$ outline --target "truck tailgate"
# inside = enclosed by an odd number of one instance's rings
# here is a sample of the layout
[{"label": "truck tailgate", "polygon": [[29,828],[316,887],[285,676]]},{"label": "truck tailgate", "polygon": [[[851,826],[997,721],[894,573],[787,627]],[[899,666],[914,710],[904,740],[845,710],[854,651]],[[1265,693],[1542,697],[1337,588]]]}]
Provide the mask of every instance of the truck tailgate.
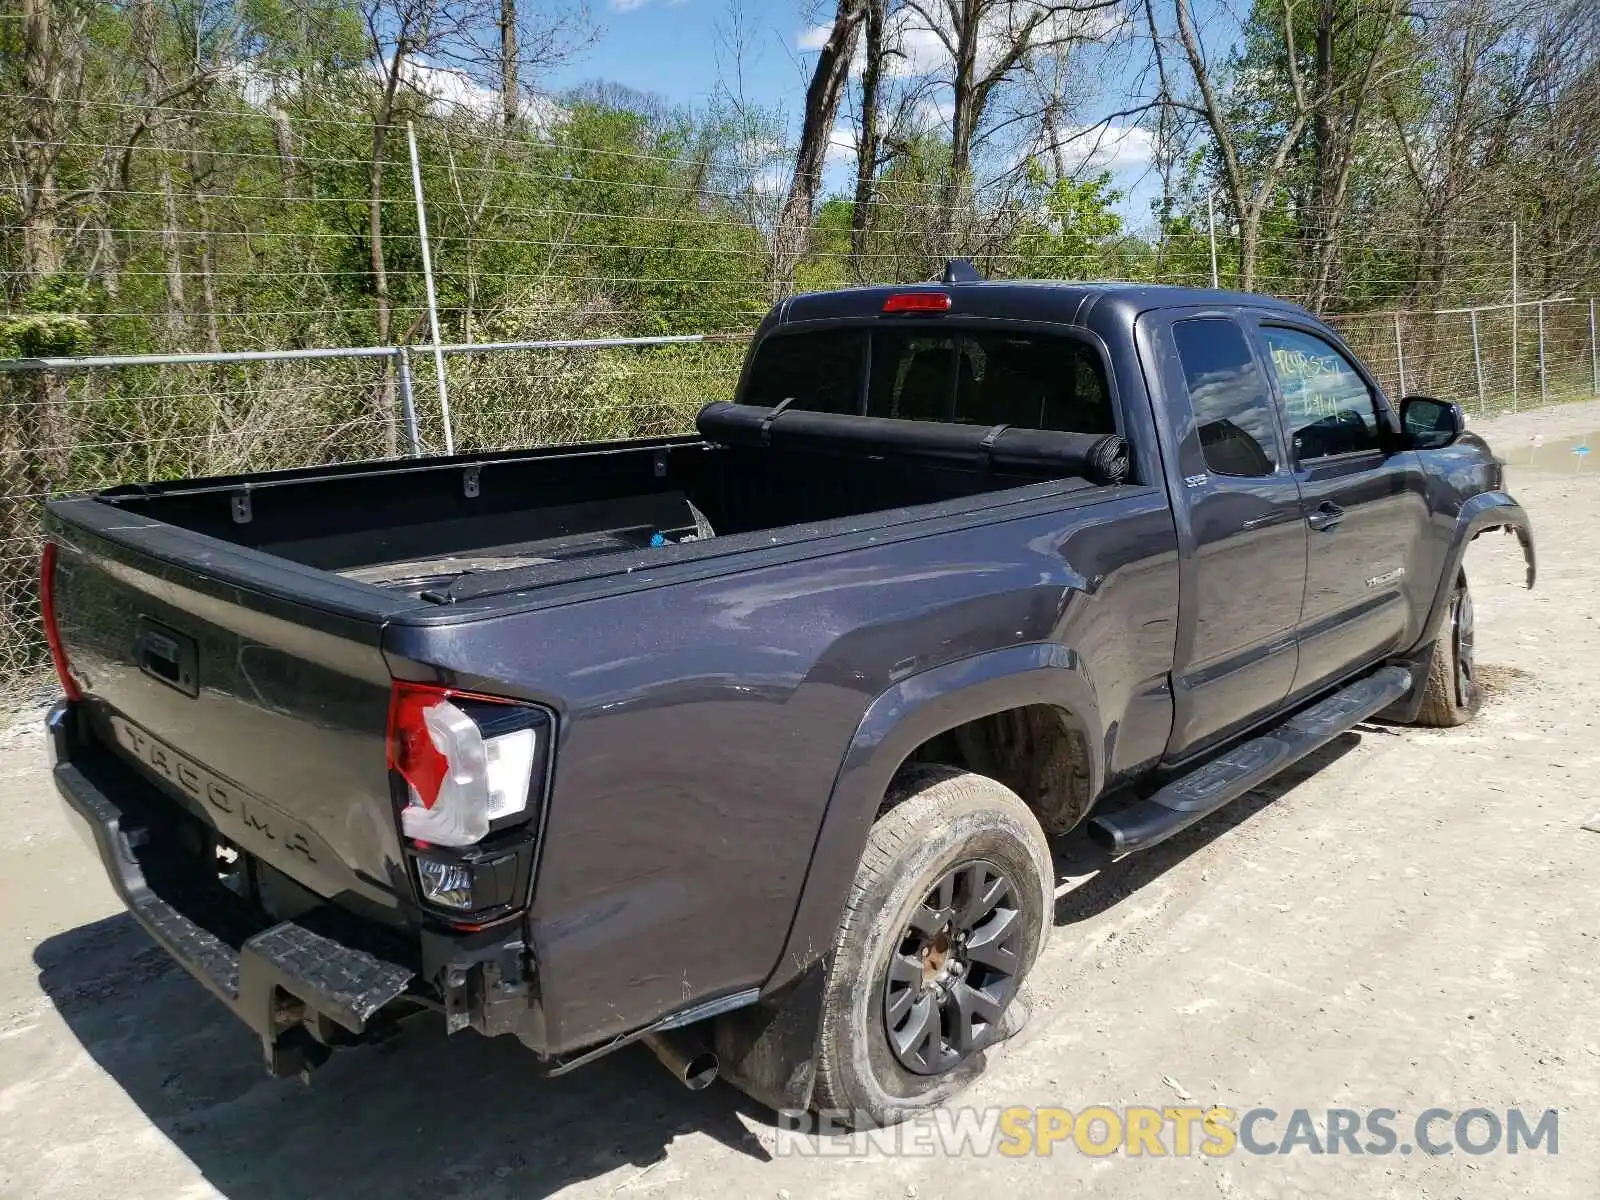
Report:
[{"label": "truck tailgate", "polygon": [[401,920],[403,871],[385,753],[390,678],[378,643],[393,600],[380,591],[126,512],[92,499],[71,499],[50,504],[45,527],[57,551],[52,583],[54,616],[92,737],[119,767],[145,776],[233,844],[326,899],[379,920]]}]

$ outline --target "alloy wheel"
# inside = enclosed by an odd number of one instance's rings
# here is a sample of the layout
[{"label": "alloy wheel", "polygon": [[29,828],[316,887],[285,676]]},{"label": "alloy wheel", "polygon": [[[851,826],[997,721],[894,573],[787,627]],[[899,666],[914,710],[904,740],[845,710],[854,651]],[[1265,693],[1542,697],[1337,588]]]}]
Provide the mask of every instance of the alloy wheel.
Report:
[{"label": "alloy wheel", "polygon": [[911,1072],[926,1075],[948,1072],[997,1038],[1005,1009],[1014,993],[1022,963],[1023,920],[1015,886],[1002,869],[985,860],[969,860],[951,867],[928,891],[901,932],[890,959],[883,990],[883,1013],[889,1044],[897,1060]]}]

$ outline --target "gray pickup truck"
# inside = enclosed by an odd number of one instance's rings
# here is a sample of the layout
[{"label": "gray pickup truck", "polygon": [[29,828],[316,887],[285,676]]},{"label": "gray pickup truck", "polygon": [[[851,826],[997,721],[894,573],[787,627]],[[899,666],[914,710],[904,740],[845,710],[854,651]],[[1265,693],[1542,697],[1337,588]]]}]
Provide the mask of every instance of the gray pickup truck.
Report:
[{"label": "gray pickup truck", "polygon": [[774,1108],[821,1107],[884,1123],[937,1104],[973,1078],[1015,1023],[1017,992],[1052,928],[1055,882],[1047,839],[1080,825],[1111,856],[1157,845],[1368,716],[1453,726],[1479,706],[1465,545],[1491,527],[1519,535],[1533,583],[1532,535],[1495,459],[1452,404],[1419,396],[1394,404],[1334,332],[1300,308],[1258,296],[1142,286],[980,282],[953,268],[942,283],[795,296],[776,307],[754,337],[734,402],[709,404],[694,436],[149,484],[49,504],[41,606],[64,697],[49,715],[56,785],[137,921],[260,1037],[271,1070],[290,1075],[430,1011],[446,1031],[515,1036],[555,1075],[641,1039],[691,1085],[720,1074]]}]

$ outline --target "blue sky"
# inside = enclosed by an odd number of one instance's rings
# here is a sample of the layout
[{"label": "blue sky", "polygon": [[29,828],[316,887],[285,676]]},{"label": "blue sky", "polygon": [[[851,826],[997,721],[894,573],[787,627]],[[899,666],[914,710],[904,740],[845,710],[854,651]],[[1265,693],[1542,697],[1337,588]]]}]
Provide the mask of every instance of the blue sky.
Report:
[{"label": "blue sky", "polygon": [[[700,107],[710,100],[720,82],[755,105],[784,110],[795,130],[815,53],[805,48],[807,32],[831,17],[833,4],[800,0],[590,0],[600,32],[595,44],[545,82],[555,91],[586,81],[606,80],[658,95],[670,103]],[[1153,187],[1148,177],[1148,138],[1134,130],[1096,160],[1112,170],[1114,184],[1128,194],[1119,208],[1131,226],[1147,223]],[[1102,64],[1101,77],[1113,81],[1101,98],[1087,102],[1079,118],[1089,122],[1116,108],[1130,85],[1124,66]],[[849,153],[841,146],[833,185],[844,182],[843,162]]]},{"label": "blue sky", "polygon": [[550,80],[557,89],[586,80],[605,79],[659,95],[672,102],[700,105],[710,98],[721,74],[731,82],[734,68],[728,44],[738,27],[745,37],[742,60],[745,94],[752,102],[798,108],[813,55],[798,50],[798,38],[810,24],[796,0],[757,0],[731,6],[724,0],[591,0],[600,35],[595,44]]}]

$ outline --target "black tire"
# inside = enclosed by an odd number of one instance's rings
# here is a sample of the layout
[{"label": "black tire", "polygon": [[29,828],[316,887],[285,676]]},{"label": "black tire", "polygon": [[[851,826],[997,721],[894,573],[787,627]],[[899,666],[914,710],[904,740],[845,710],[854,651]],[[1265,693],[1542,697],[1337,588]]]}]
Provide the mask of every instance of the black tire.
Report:
[{"label": "black tire", "polygon": [[1443,625],[1435,642],[1423,688],[1423,699],[1413,724],[1430,727],[1456,727],[1469,721],[1481,708],[1483,693],[1478,679],[1475,652],[1475,620],[1470,590],[1464,573],[1459,576],[1453,589]]},{"label": "black tire", "polygon": [[[1038,820],[1016,794],[991,778],[943,766],[919,765],[904,769],[890,786],[889,806],[870,831],[827,970],[813,1106],[855,1126],[889,1125],[940,1104],[982,1073],[987,1050],[1015,1030],[1016,995],[1045,942],[1053,913],[1053,871],[1049,849]],[[996,893],[1003,898],[975,925],[961,923]],[[944,1031],[965,1028],[969,1036],[958,1058]],[[945,933],[930,935],[916,929],[943,920],[934,910],[949,917]],[[891,1034],[891,1014],[908,1010],[897,1033]],[[906,983],[904,974],[918,962],[924,975]],[[930,1021],[924,1003],[941,1006]],[[926,1040],[907,1050],[921,1029]]]}]

